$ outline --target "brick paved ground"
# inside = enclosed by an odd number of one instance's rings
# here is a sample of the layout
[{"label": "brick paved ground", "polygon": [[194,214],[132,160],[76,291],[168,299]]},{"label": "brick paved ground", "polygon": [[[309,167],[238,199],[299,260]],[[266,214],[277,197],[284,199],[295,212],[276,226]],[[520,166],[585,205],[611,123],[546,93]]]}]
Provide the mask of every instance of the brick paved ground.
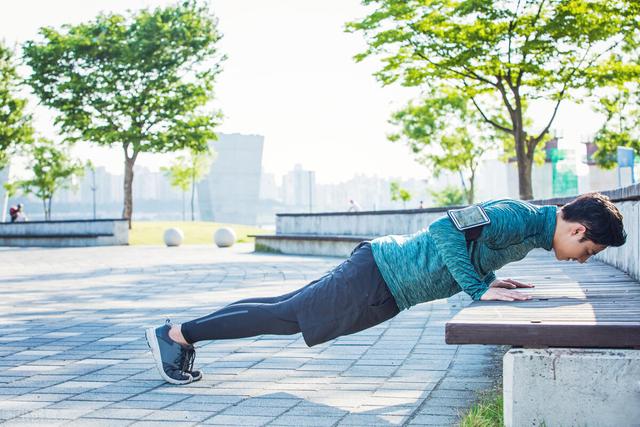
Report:
[{"label": "brick paved ground", "polygon": [[230,302],[246,297],[276,295],[298,288],[338,264],[340,259],[253,254],[247,244],[224,250],[209,246],[171,247],[123,247],[44,249],[0,249],[0,421],[6,425],[159,426],[216,425],[323,426],[346,425],[455,425],[458,413],[471,404],[476,390],[487,388],[495,377],[486,369],[496,365],[496,348],[487,346],[449,346],[444,344],[444,322],[470,300],[463,296],[418,306],[377,327],[308,349],[300,336],[275,336],[206,343],[198,347],[196,364],[206,372],[202,381],[185,386],[171,386],[160,381],[144,338],[144,327],[161,324],[167,316],[177,323],[207,314]]}]

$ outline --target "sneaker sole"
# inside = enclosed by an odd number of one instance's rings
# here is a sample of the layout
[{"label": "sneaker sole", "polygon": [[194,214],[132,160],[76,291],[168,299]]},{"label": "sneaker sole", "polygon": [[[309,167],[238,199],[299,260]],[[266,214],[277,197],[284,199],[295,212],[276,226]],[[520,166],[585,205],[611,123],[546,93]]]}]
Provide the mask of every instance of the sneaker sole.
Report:
[{"label": "sneaker sole", "polygon": [[192,375],[192,380],[193,382],[200,381],[203,377],[202,371],[198,377],[194,377],[191,372],[188,374]]},{"label": "sneaker sole", "polygon": [[170,377],[165,373],[162,365],[162,361],[159,346],[155,332],[155,328],[151,327],[151,328],[146,329],[145,333],[148,346],[151,350],[156,366],[159,372],[161,377],[166,381],[172,384],[179,385],[183,385],[191,383],[193,381],[193,377],[189,374],[189,379],[183,381],[174,379]]}]

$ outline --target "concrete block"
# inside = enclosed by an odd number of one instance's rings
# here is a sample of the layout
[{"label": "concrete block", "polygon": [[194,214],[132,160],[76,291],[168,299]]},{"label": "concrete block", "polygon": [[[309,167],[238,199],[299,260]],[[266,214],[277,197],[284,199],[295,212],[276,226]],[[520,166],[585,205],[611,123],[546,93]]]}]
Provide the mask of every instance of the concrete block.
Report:
[{"label": "concrete block", "polygon": [[640,419],[640,350],[574,349],[555,348],[551,349],[512,349],[503,358],[504,404],[504,421],[506,427],[535,426],[598,426],[637,427]]}]

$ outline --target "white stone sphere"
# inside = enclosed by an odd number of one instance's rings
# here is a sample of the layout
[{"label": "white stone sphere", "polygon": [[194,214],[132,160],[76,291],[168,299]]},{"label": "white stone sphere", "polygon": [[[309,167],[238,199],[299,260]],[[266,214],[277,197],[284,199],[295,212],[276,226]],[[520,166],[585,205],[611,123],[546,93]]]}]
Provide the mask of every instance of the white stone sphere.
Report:
[{"label": "white stone sphere", "polygon": [[184,235],[182,231],[178,228],[170,228],[164,231],[164,241],[167,246],[177,246],[181,245],[184,239]]},{"label": "white stone sphere", "polygon": [[230,247],[235,243],[236,239],[236,235],[232,228],[224,227],[217,230],[214,234],[214,240],[215,244],[219,247]]}]

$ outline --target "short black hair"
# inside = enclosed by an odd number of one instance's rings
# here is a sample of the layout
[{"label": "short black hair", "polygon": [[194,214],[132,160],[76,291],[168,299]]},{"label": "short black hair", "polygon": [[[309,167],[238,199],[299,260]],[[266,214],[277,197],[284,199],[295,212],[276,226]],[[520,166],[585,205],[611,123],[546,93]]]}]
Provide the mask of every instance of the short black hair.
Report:
[{"label": "short black hair", "polygon": [[610,200],[607,196],[596,192],[583,194],[561,208],[562,217],[565,221],[580,223],[586,227],[585,238],[592,241],[597,244],[616,247],[621,246],[626,242],[626,233],[623,227],[623,216],[617,208]]}]

